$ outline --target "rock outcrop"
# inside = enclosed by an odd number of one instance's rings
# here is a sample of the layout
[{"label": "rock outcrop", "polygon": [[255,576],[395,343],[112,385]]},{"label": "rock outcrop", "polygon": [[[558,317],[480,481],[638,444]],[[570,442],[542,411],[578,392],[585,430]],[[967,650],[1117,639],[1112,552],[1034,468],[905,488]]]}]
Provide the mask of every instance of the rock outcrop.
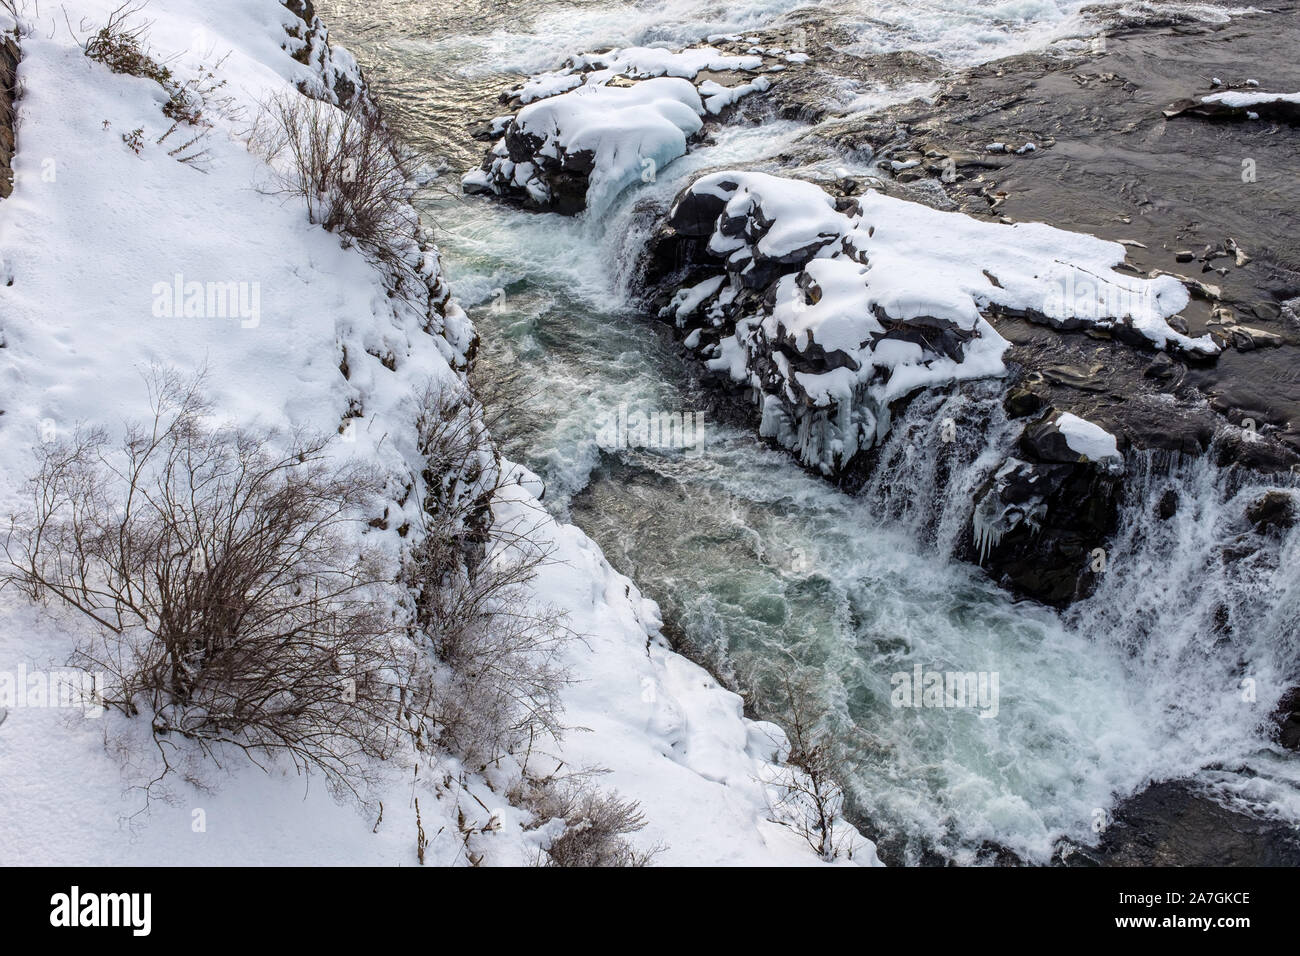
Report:
[{"label": "rock outcrop", "polygon": [[327,28],[316,13],[312,0],[282,0],[282,5],[297,17],[300,23],[293,23],[286,28],[288,37],[283,46],[295,59],[313,72],[298,85],[302,92],[315,98],[329,101],[347,111],[357,102],[373,108],[373,102],[356,60],[347,50],[330,44]]},{"label": "rock outcrop", "polygon": [[[724,382],[744,390],[760,410],[759,434],[796,454],[803,465],[839,482],[870,469],[873,451],[886,437],[898,408],[921,389],[948,389],[968,380],[1007,376],[1010,342],[997,331],[997,321],[1020,322],[1057,331],[1089,330],[1124,341],[1145,354],[1210,362],[1220,349],[1207,334],[1194,339],[1178,329],[1177,314],[1191,298],[1181,283],[1169,276],[1139,277],[1123,270],[1125,247],[1038,224],[999,225],[893,198],[874,190],[836,196],[816,183],[747,171],[728,171],[701,176],[679,196],[648,248],[644,282],[661,317],[675,324],[687,348]],[[1012,590],[1061,606],[1091,591],[1117,520],[1123,446],[1113,433],[1072,411],[1051,406],[1046,375],[1013,375],[1006,404],[1011,418],[1036,416],[1024,429],[1017,448],[973,497],[969,557]]]},{"label": "rock outcrop", "polygon": [[762,413],[761,432],[828,477],[841,478],[888,432],[893,405],[918,390],[1006,373],[1002,358],[1008,344],[989,320],[995,314],[1013,315],[1056,328],[1093,327],[1122,333],[1146,346],[1206,358],[1218,351],[1208,337],[1190,338],[1168,322],[1188,300],[1177,280],[1137,278],[1114,270],[1124,259],[1124,248],[1037,224],[1001,226],[895,199],[873,191],[835,198],[815,183],[752,172],[728,171],[699,178],[678,199],[649,248],[645,277],[663,316],[677,325],[689,349],[734,383],[750,389]]},{"label": "rock outcrop", "polygon": [[0,39],[0,199],[9,196],[13,189],[13,174],[12,161],[16,147],[15,134],[15,101],[18,93],[17,78],[18,66],[21,53],[15,34],[4,34]]},{"label": "rock outcrop", "polygon": [[1024,428],[1015,456],[1009,457],[975,494],[971,542],[967,555],[1008,588],[1054,606],[1063,606],[1090,593],[1107,565],[1106,543],[1117,527],[1120,481],[1125,466],[1114,437],[1093,424],[1066,413],[1050,410]]}]

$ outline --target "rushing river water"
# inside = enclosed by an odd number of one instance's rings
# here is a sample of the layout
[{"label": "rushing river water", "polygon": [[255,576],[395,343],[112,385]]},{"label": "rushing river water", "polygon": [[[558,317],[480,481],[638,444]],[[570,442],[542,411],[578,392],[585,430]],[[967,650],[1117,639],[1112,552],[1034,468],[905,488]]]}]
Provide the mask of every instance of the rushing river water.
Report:
[{"label": "rushing river water", "polygon": [[[428,190],[427,206],[454,290],[479,325],[487,365],[519,372],[536,395],[517,416],[506,451],[546,479],[548,507],[598,540],[613,563],[662,604],[672,636],[736,688],[749,691],[757,711],[780,720],[785,678],[807,685],[849,757],[845,782],[866,829],[895,861],[917,861],[927,851],[969,862],[988,841],[1043,863],[1062,835],[1086,842],[1116,802],[1152,780],[1192,774],[1226,798],[1300,821],[1299,772],[1266,738],[1267,717],[1286,681],[1296,679],[1300,535],[1271,544],[1235,573],[1222,568],[1215,549],[1247,495],[1205,464],[1132,459],[1124,526],[1099,593],[1065,616],[1006,596],[976,569],[947,557],[970,515],[957,506],[1015,437],[994,404],[978,392],[920,399],[897,424],[874,480],[855,498],[840,492],[757,440],[752,422],[703,386],[667,331],[629,303],[631,262],[647,229],[646,203],[664,205],[697,170],[774,154],[800,130],[793,122],[730,128],[623,200],[601,222],[528,214],[457,195],[458,175],[480,160],[483,146],[468,138],[468,119],[492,116],[496,95],[526,71],[553,67],[568,54],[611,45],[684,40],[769,24],[795,3],[448,3],[443,0],[330,0],[319,5],[337,40],[354,49],[403,132],[447,173]],[[862,50],[916,48],[967,63],[1080,32],[1076,3],[1051,1],[915,0],[834,7]],[[619,409],[705,414],[704,451],[602,450],[597,436]],[[998,680],[997,710],[891,707],[891,676],[923,670],[981,672]],[[1171,522],[1154,522],[1149,503],[1172,483],[1188,503]],[[935,431],[945,417],[972,424],[983,440],[954,447]],[[889,90],[854,89],[846,95],[888,100]],[[1227,615],[1233,640],[1211,624]]]}]

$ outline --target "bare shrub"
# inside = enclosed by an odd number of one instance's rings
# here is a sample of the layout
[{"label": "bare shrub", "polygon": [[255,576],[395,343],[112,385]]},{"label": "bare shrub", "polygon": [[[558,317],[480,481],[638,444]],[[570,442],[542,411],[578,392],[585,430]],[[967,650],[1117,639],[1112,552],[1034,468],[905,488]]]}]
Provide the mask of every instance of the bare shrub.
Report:
[{"label": "bare shrub", "polygon": [[645,829],[646,821],[636,801],[622,799],[617,792],[601,793],[582,774],[559,780],[550,779],[538,782],[522,794],[522,805],[534,814],[534,828],[557,819],[564,821],[563,831],[546,847],[546,856],[536,861],[541,865],[553,867],[640,867],[649,865],[663,848],[656,846],[645,852],[636,850],[625,837]]},{"label": "bare shrub", "polygon": [[13,22],[13,26],[6,30],[15,40],[20,40],[30,34],[30,27],[27,21],[27,0],[0,0],[0,12],[8,15]]},{"label": "bare shrub", "polygon": [[[114,9],[103,26],[93,30],[84,19],[80,25],[83,52],[89,58],[106,66],[113,72],[151,79],[163,87],[168,95],[161,112],[173,123],[156,141],[160,146],[184,125],[200,128],[198,132],[173,144],[167,154],[204,172],[209,155],[203,144],[209,125],[204,114],[213,106],[223,110],[232,110],[231,99],[218,95],[226,82],[216,74],[225,60],[221,57],[210,67],[200,66],[196,75],[185,79],[178,77],[168,65],[154,54],[148,43],[150,22],[138,18],[147,4],[128,2]],[[80,34],[69,26],[75,37]]]},{"label": "bare shrub", "polygon": [[787,677],[783,682],[786,704],[782,722],[792,748],[785,762],[800,772],[784,776],[781,783],[782,795],[776,808],[778,821],[792,828],[827,862],[844,856],[851,859],[856,848],[841,824],[845,793],[838,781],[847,769],[845,760],[833,737],[822,729],[822,717],[807,686]]},{"label": "bare shrub", "polygon": [[10,566],[5,576],[35,599],[54,598],[97,623],[97,635],[78,648],[74,663],[106,674],[105,703],[129,715],[147,712],[160,745],[172,733],[196,742],[206,755],[224,743],[256,754],[286,753],[300,769],[319,769],[333,785],[353,791],[365,756],[385,757],[397,736],[395,686],[404,680],[385,598],[385,571],[378,560],[350,545],[344,529],[377,489],[375,477],[360,466],[330,464],[325,457],[326,440],[299,434],[286,436],[281,451],[271,437],[242,428],[208,426],[198,380],[185,381],[168,372],[150,378],[153,419],[130,429],[120,444],[110,443],[102,431],[79,430],[71,439],[42,446],[27,513],[13,518],[4,547]]},{"label": "bare shrub", "polygon": [[[92,32],[82,42],[83,53],[89,58],[106,66],[113,72],[152,79],[165,87],[173,83],[172,71],[151,54],[148,44],[150,23],[137,17],[145,9],[146,3],[127,2],[114,9],[105,24]],[[90,30],[87,21],[82,21],[80,33],[85,34]]]},{"label": "bare shrub", "polygon": [[349,239],[373,259],[401,278],[411,273],[410,250],[418,245],[421,224],[410,202],[412,190],[406,150],[373,107],[357,96],[349,108],[341,109],[323,101],[295,93],[284,93],[268,99],[252,132],[253,145],[276,172],[268,193],[299,197],[305,202],[310,221]]},{"label": "bare shrub", "polygon": [[492,501],[502,486],[502,471],[475,402],[464,387],[434,386],[424,393],[417,427],[425,460],[426,528],[403,574],[415,597],[416,621],[437,665],[427,681],[421,709],[432,726],[426,728],[438,743],[458,752],[470,762],[485,765],[540,734],[558,737],[562,729],[560,691],[568,680],[558,658],[563,645],[572,636],[561,613],[537,604],[529,588],[539,568],[550,558],[549,550],[536,543],[534,532],[543,515],[504,527],[493,519]]}]

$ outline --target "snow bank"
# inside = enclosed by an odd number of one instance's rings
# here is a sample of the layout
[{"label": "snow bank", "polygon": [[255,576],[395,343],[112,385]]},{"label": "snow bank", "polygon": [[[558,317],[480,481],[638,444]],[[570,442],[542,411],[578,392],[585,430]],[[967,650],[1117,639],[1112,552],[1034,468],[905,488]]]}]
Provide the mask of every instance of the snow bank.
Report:
[{"label": "snow bank", "polygon": [[[331,454],[363,458],[391,478],[356,533],[396,562],[420,532],[421,470],[415,423],[418,396],[430,384],[461,383],[475,332],[446,289],[433,247],[407,249],[429,296],[393,297],[389,280],[358,251],[309,222],[301,205],[257,190],[267,171],[242,137],[261,100],[299,87],[335,104],[367,93],[354,60],[329,42],[320,21],[307,22],[274,0],[173,0],[150,10],[152,45],[182,79],[221,61],[224,105],[213,105],[205,134],[206,174],[174,157],[159,84],[88,62],[63,25],[48,14],[24,37],[15,192],[0,202],[2,447],[0,509],[19,510],[37,444],[86,423],[120,435],[123,423],[149,414],[142,373],[155,363],[186,371],[205,367],[214,417],[250,426],[344,433]],[[15,862],[47,864],[416,864],[417,804],[430,863],[522,864],[536,859],[549,830],[507,799],[511,769],[464,768],[453,754],[407,752],[374,767],[366,810],[332,799],[318,781],[272,759],[264,772],[234,753],[220,766],[197,760],[195,783],[177,773],[155,787],[148,802],[141,787],[157,774],[157,751],[145,720],[18,703],[0,709],[0,857]],[[574,728],[559,745],[539,746],[532,762],[605,770],[597,785],[641,802],[650,826],[634,839],[643,849],[662,842],[664,863],[818,863],[819,859],[770,809],[792,771],[779,765],[779,731],[744,719],[739,699],[666,647],[656,611],[578,529],[554,523],[535,501],[541,483],[520,469],[496,503],[495,521],[508,526],[527,514],[557,551],[535,584],[537,602],[562,610],[582,640],[569,647],[565,721]],[[0,607],[0,672],[9,675],[60,669],[87,630],[85,618],[7,595]],[[104,23],[118,0],[77,0],[68,10],[70,22]],[[233,292],[218,310],[207,293],[217,288]],[[875,863],[874,849],[864,840],[856,862]]]},{"label": "snow bank", "polygon": [[993,224],[871,192],[838,202],[816,184],[755,172],[726,171],[700,177],[678,200],[667,221],[677,233],[706,239],[705,253],[724,270],[725,285],[713,278],[679,291],[667,308],[679,327],[704,330],[694,341],[710,366],[764,395],[762,433],[799,452],[802,460],[830,475],[840,472],[858,451],[871,447],[889,428],[889,404],[919,389],[1001,374],[1006,343],[985,316],[1001,309],[1065,329],[1093,325],[1161,347],[1211,355],[1218,350],[1207,336],[1192,340],[1166,322],[1188,303],[1188,293],[1175,278],[1141,279],[1112,271],[1125,258],[1122,245],[1037,224]]}]

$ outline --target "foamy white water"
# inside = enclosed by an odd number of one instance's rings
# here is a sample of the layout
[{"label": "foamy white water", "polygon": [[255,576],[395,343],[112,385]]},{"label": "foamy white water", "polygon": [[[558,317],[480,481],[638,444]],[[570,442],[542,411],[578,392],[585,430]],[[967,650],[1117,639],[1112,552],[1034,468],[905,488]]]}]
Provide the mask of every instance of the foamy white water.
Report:
[{"label": "foamy white water", "polygon": [[[825,0],[811,3],[798,0],[725,0],[719,3],[696,0],[661,0],[647,3],[540,4],[529,10],[512,11],[511,21],[477,34],[422,38],[428,50],[455,56],[466,73],[503,71],[533,73],[550,68],[570,53],[609,47],[688,43],[719,34],[745,35],[749,31],[792,22],[807,14],[833,14],[836,26],[848,30],[855,37],[850,52],[882,52],[907,49],[930,53],[957,65],[967,65],[1046,46],[1055,40],[1096,35],[1097,27],[1079,14],[1083,8],[1098,5],[1084,0]],[[1230,13],[1213,4],[1159,4],[1163,10],[1175,9],[1205,20],[1223,21]],[[1105,4],[1137,13],[1158,5],[1131,1]]]}]

